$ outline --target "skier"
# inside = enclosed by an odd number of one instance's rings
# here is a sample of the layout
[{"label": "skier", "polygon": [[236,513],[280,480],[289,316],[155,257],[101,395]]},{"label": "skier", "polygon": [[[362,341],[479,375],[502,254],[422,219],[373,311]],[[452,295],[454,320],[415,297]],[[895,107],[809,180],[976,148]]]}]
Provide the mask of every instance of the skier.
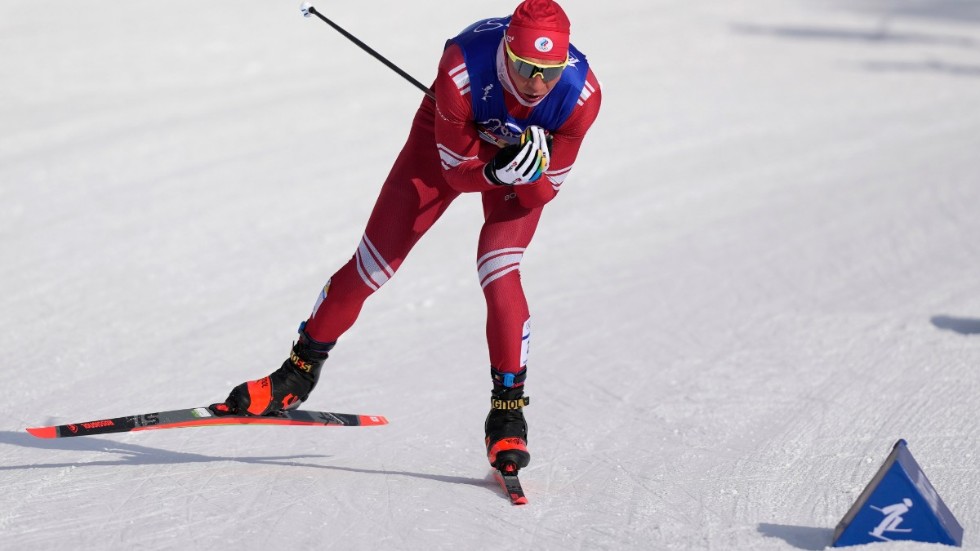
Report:
[{"label": "skier", "polygon": [[286,362],[269,376],[237,385],[224,402],[211,407],[218,413],[268,415],[300,405],[315,387],[325,360],[339,338],[354,324],[365,300],[390,279],[416,243],[462,192],[481,193],[485,219],[477,246],[477,270],[487,305],[486,329],[493,386],[490,411],[485,423],[485,441],[490,465],[515,471],[528,465],[527,427],[522,408],[530,402],[524,395],[530,317],[519,274],[520,263],[546,203],[553,199],[571,170],[584,137],[597,116],[601,99],[600,86],[584,55],[569,43],[569,19],[554,0],[523,0],[511,16],[478,21],[447,42],[432,87],[435,99],[425,97],[416,113],[409,136],[384,183],[354,257],[328,279]]}]

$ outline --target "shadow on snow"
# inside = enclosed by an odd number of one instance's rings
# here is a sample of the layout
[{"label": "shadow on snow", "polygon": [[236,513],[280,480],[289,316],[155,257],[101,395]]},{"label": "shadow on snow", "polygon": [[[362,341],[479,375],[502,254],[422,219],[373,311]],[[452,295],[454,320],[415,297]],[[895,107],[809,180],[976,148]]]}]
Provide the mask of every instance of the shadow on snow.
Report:
[{"label": "shadow on snow", "polygon": [[773,26],[749,24],[735,24],[731,26],[737,33],[771,36],[804,40],[825,40],[858,42],[883,45],[888,44],[942,46],[970,49],[980,49],[980,41],[970,37],[909,32],[898,32],[890,30],[886,24],[881,24],[877,28],[859,29],[846,29],[830,27],[806,26]]},{"label": "shadow on snow", "polygon": [[813,551],[825,549],[832,543],[833,530],[826,528],[820,528],[764,523],[760,523],[757,531],[767,537],[772,537],[781,539],[796,548]]},{"label": "shadow on snow", "polygon": [[940,329],[949,330],[964,335],[971,335],[980,334],[980,319],[970,318],[964,318],[942,315],[932,316],[931,321],[934,326]]},{"label": "shadow on snow", "polygon": [[[914,18],[911,14],[890,12],[881,15],[876,23],[863,28],[810,25],[765,25],[746,23],[738,23],[731,25],[733,31],[740,34],[769,36],[786,39],[818,41],[840,41],[858,43],[874,46],[924,46],[976,50],[980,49],[980,39],[969,36],[894,30],[895,23],[899,15],[905,18]],[[958,77],[980,77],[980,65],[974,64],[955,63],[929,58],[930,59],[897,62],[893,61],[868,61],[859,66],[870,72],[934,73]]]},{"label": "shadow on snow", "polygon": [[355,473],[403,476],[453,484],[461,484],[494,489],[498,486],[491,476],[482,479],[403,471],[377,470],[325,465],[297,460],[331,457],[323,454],[305,454],[278,456],[250,457],[216,456],[185,452],[180,452],[89,437],[49,439],[38,439],[24,432],[0,431],[0,444],[47,450],[64,450],[82,452],[113,453],[120,457],[114,459],[83,462],[39,463],[20,465],[0,465],[0,471],[10,471],[32,469],[55,469],[71,467],[156,465],[166,464],[223,462],[235,462],[248,464],[311,468]]}]

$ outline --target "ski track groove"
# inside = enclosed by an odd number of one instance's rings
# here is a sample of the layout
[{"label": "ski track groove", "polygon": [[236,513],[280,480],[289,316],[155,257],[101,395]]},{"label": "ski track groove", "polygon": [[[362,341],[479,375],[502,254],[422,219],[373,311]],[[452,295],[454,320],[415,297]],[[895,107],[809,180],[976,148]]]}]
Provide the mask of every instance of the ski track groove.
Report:
[{"label": "ski track groove", "polygon": [[13,519],[17,518],[19,511],[29,504],[33,503],[36,499],[46,494],[47,490],[53,486],[63,487],[70,476],[74,473],[76,466],[73,465],[60,468],[57,472],[50,475],[42,475],[40,482],[36,484],[31,484],[26,492],[20,495],[19,499],[10,507],[5,507],[0,517],[0,533],[6,533]]},{"label": "ski track groove", "polygon": [[[131,486],[127,483],[128,489],[123,500],[119,501],[113,509],[113,518],[126,518],[127,515],[119,514],[128,509],[131,502],[147,483],[152,478],[156,477],[152,475],[144,474],[137,478]],[[132,467],[138,470],[142,467]]]},{"label": "ski track groove", "polygon": [[391,486],[390,473],[384,464],[381,464],[381,469],[384,473],[385,499],[385,509],[387,513],[389,523],[393,523],[394,519],[394,514],[392,506]]}]

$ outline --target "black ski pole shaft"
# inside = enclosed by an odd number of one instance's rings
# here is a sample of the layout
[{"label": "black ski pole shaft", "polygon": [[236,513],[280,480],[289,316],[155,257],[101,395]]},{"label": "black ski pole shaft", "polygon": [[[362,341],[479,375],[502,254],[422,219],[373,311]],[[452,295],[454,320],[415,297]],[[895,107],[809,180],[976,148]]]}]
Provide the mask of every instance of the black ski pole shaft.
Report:
[{"label": "black ski pole shaft", "polygon": [[319,12],[312,5],[304,4],[301,8],[305,17],[312,14],[322,20],[355,44],[414,85],[426,94],[430,99],[435,99],[434,93],[427,87],[385,57]]}]

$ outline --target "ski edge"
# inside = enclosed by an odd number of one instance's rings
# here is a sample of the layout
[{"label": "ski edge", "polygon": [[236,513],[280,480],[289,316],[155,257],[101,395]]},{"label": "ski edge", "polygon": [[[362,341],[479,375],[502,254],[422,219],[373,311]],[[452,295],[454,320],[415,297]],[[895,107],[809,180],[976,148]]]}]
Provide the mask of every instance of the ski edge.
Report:
[{"label": "ski edge", "polygon": [[226,416],[165,424],[132,428],[129,432],[178,428],[189,428],[211,426],[267,425],[284,426],[378,426],[388,424],[387,418],[380,416],[370,416],[356,415],[359,423],[353,424],[332,423],[287,419],[274,417],[248,416]]},{"label": "ski edge", "polygon": [[[378,415],[344,414],[307,410],[295,410],[282,417],[244,416],[233,415],[225,416],[202,416],[200,412],[208,412],[208,408],[190,408],[183,410],[146,414],[69,424],[34,427],[24,429],[34,437],[46,439],[178,428],[185,428],[210,426],[258,425],[311,426],[377,426],[389,424],[386,417]],[[171,416],[175,414],[179,416],[178,420],[160,422],[159,417],[164,415]],[[290,418],[289,414],[302,414],[304,418],[300,419]],[[342,418],[356,419],[356,422],[343,422]],[[137,420],[150,419],[149,424]]]}]

